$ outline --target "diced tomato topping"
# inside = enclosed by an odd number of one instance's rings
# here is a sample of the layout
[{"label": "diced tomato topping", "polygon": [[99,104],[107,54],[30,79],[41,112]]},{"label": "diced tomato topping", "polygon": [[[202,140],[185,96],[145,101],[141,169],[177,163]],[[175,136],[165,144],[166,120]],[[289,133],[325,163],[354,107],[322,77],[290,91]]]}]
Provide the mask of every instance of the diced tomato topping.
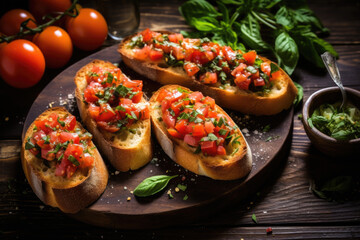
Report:
[{"label": "diced tomato topping", "polygon": [[96,120],[99,121],[111,121],[116,115],[114,111],[109,104],[105,103],[100,106],[100,111],[99,115]]},{"label": "diced tomato topping", "polygon": [[204,137],[206,134],[205,129],[203,124],[199,123],[197,125],[196,123],[193,127],[192,134],[194,137]]},{"label": "diced tomato topping", "polygon": [[66,130],[71,131],[73,131],[76,125],[76,120],[75,116],[70,115],[66,117],[64,121],[65,122]]},{"label": "diced tomato topping", "polygon": [[189,99],[195,102],[197,102],[202,101],[200,100],[204,97],[202,93],[197,91],[195,92],[193,92],[190,94],[188,96]]},{"label": "diced tomato topping", "polygon": [[262,72],[263,72],[268,76],[270,76],[271,68],[269,63],[267,62],[263,62],[261,63],[261,67],[260,67]]},{"label": "diced tomato topping", "polygon": [[281,76],[281,71],[279,70],[280,71],[273,72],[271,75],[270,80],[275,80],[280,78]]},{"label": "diced tomato topping", "polygon": [[151,49],[149,53],[150,60],[153,61],[157,61],[161,59],[162,59],[163,55],[163,51],[162,50],[152,49]]},{"label": "diced tomato topping", "polygon": [[88,167],[92,166],[94,161],[94,157],[92,156],[88,153],[84,153],[83,157],[82,158],[81,166],[84,167]]},{"label": "diced tomato topping", "polygon": [[202,152],[205,154],[212,156],[215,156],[217,153],[217,146],[215,141],[202,141],[204,142],[200,142]]},{"label": "diced tomato topping", "polygon": [[176,138],[182,139],[184,136],[177,131],[176,129],[172,128],[168,128],[167,130],[170,135]]},{"label": "diced tomato topping", "polygon": [[213,109],[215,106],[215,100],[212,98],[208,96],[206,96],[203,102],[204,104],[208,104],[210,107],[211,108]]},{"label": "diced tomato topping", "polygon": [[80,141],[79,135],[77,133],[65,132],[61,132],[59,135],[59,139],[61,143],[63,143],[67,141],[75,143],[79,143]]},{"label": "diced tomato topping", "polygon": [[183,48],[176,46],[172,46],[171,48],[172,54],[177,60],[181,60],[185,59],[185,50]]},{"label": "diced tomato topping", "polygon": [[204,125],[205,129],[205,130],[207,134],[212,133],[214,132],[214,128],[215,128],[214,124],[211,122],[206,121]]},{"label": "diced tomato topping", "polygon": [[120,130],[120,128],[118,128],[118,127],[114,125],[110,125],[106,122],[102,121],[98,121],[97,124],[98,127],[107,131],[110,132],[114,133]]},{"label": "diced tomato topping", "polygon": [[260,78],[256,78],[258,79],[254,79],[254,86],[258,87],[259,86],[264,86],[265,84],[265,83],[264,79]]},{"label": "diced tomato topping", "polygon": [[249,86],[251,82],[251,79],[246,77],[244,74],[239,74],[241,75],[238,75],[234,81],[235,83],[240,89],[247,90],[249,89]]},{"label": "diced tomato topping", "polygon": [[188,133],[187,130],[187,120],[183,119],[180,120],[176,123],[175,128],[180,134],[184,135]]},{"label": "diced tomato topping", "polygon": [[205,84],[213,84],[217,82],[217,74],[215,73],[210,72],[206,72],[206,73],[200,76],[200,82],[204,83]]},{"label": "diced tomato topping", "polygon": [[169,110],[166,110],[163,114],[163,120],[167,127],[170,128],[174,128],[175,126],[175,121],[176,121],[175,117],[170,114]]},{"label": "diced tomato topping", "polygon": [[100,113],[100,107],[93,104],[89,104],[88,111],[90,115],[93,119],[97,119]]},{"label": "diced tomato topping", "polygon": [[161,89],[157,97],[156,101],[158,102],[162,102],[162,100],[168,97],[169,99],[172,95],[172,93],[171,92],[164,88],[162,89]]},{"label": "diced tomato topping", "polygon": [[217,154],[220,155],[226,155],[226,149],[222,146],[217,146]]},{"label": "diced tomato topping", "polygon": [[250,51],[248,52],[243,54],[243,57],[245,60],[249,65],[253,65],[255,62],[256,57],[257,55],[255,51]]},{"label": "diced tomato topping", "polygon": [[197,65],[197,64],[190,62],[188,62],[184,64],[184,68],[188,76],[194,76],[198,71],[199,73],[200,68]]},{"label": "diced tomato topping", "polygon": [[141,49],[134,49],[134,56],[136,59],[144,61],[145,60],[148,58],[150,51],[150,47],[146,45],[146,46]]},{"label": "diced tomato topping", "polygon": [[222,49],[223,54],[228,62],[234,62],[236,58],[236,53],[233,49],[232,51],[232,48],[228,46],[224,46]]},{"label": "diced tomato topping", "polygon": [[168,37],[169,41],[172,42],[179,44],[179,43],[183,41],[184,38],[182,34],[169,34]]},{"label": "diced tomato topping", "polygon": [[145,30],[141,32],[142,37],[143,35],[143,40],[144,42],[148,42],[152,39],[153,35],[153,32],[148,28],[146,29]]},{"label": "diced tomato topping", "polygon": [[184,142],[189,145],[195,147],[199,145],[200,139],[193,136],[189,134],[186,134],[184,137]]}]

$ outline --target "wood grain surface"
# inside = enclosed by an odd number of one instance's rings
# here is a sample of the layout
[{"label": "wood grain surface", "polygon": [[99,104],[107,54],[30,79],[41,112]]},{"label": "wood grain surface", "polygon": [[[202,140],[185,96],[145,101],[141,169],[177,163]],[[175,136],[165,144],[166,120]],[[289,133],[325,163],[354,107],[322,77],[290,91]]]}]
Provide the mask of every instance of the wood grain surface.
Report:
[{"label": "wood grain surface", "polygon": [[[293,135],[290,142],[291,148],[284,159],[268,181],[258,188],[256,192],[245,199],[237,202],[236,206],[229,206],[216,215],[210,216],[191,223],[186,223],[160,229],[146,230],[118,230],[96,227],[75,220],[53,208],[45,206],[39,201],[25,180],[23,175],[18,156],[22,126],[27,112],[37,95],[61,70],[47,71],[43,85],[32,89],[31,93],[23,91],[18,92],[1,83],[1,102],[13,102],[11,107],[3,105],[0,114],[1,133],[0,150],[0,226],[0,239],[22,239],[26,238],[47,239],[51,238],[56,239],[227,239],[231,240],[248,239],[360,239],[360,207],[359,184],[355,185],[356,195],[342,202],[328,201],[319,198],[309,189],[312,183],[318,183],[339,175],[359,177],[360,162],[350,162],[345,159],[330,159],[314,149],[306,135],[298,115],[301,111],[301,106],[294,111]],[[355,0],[344,1],[336,0],[310,0],[308,5],[330,31],[330,35],[323,38],[333,44],[340,56],[339,65],[344,85],[360,90],[360,34],[359,1]],[[140,1],[141,21],[140,29],[151,27],[174,31],[190,29],[179,15],[177,8],[182,1]],[[293,80],[304,86],[304,101],[316,90],[334,85],[324,69],[317,69],[300,60],[299,65],[292,76]],[[75,63],[88,54],[78,52],[70,64]],[[272,234],[266,234],[267,227],[272,227]],[[251,219],[254,213],[257,218],[257,224]],[[20,94],[26,101],[18,100]],[[5,117],[9,117],[8,121],[4,121]],[[193,218],[190,213],[188,219]],[[114,43],[109,41],[108,46]]]}]

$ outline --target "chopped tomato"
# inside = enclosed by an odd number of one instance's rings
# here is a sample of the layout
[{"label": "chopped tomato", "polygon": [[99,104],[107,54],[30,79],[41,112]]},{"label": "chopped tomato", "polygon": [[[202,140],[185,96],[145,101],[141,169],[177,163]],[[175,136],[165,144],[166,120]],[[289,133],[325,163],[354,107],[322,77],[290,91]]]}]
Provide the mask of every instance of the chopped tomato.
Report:
[{"label": "chopped tomato", "polygon": [[180,134],[184,135],[188,133],[187,130],[187,120],[183,119],[180,120],[176,123],[175,128]]},{"label": "chopped tomato", "polygon": [[191,62],[187,62],[186,64],[185,62],[184,68],[188,76],[194,76],[200,69],[197,65],[197,64]]},{"label": "chopped tomato", "polygon": [[116,115],[114,111],[109,104],[105,103],[100,106],[100,111],[99,116],[95,119],[98,121],[111,121]]},{"label": "chopped tomato", "polygon": [[79,143],[80,141],[79,135],[76,133],[65,132],[61,132],[59,135],[59,139],[61,143],[63,143],[67,141],[75,143]]},{"label": "chopped tomato", "polygon": [[88,110],[90,115],[93,119],[97,119],[100,113],[100,107],[95,105],[96,104],[89,104]]},{"label": "chopped tomato", "polygon": [[186,134],[184,137],[184,142],[189,145],[195,147],[199,145],[200,139],[193,136],[189,134]]},{"label": "chopped tomato", "polygon": [[83,153],[83,147],[81,145],[77,144],[75,144],[69,143],[64,153],[64,157],[68,158],[70,155],[74,157],[75,159],[79,160],[81,156]]},{"label": "chopped tomato", "polygon": [[222,146],[217,146],[217,154],[220,155],[226,155],[226,149]]},{"label": "chopped tomato", "polygon": [[233,63],[236,58],[236,53],[233,49],[232,51],[232,48],[228,46],[224,46],[223,48],[222,46],[222,50],[223,54],[228,62]]},{"label": "chopped tomato", "polygon": [[143,92],[141,91],[138,92],[138,93],[134,95],[131,99],[133,103],[139,103],[141,100],[143,96]]},{"label": "chopped tomato", "polygon": [[215,156],[217,153],[217,146],[215,141],[202,141],[204,142],[200,142],[202,152],[205,154],[212,156]]},{"label": "chopped tomato", "polygon": [[66,129],[69,131],[73,131],[76,125],[76,120],[75,116],[70,115],[72,116],[67,116],[64,121],[65,123]]},{"label": "chopped tomato", "polygon": [[102,121],[98,121],[97,124],[98,128],[99,126],[100,128],[112,133],[116,132],[120,130],[120,128],[118,128],[118,127],[114,125],[110,125],[106,122]]},{"label": "chopped tomato", "polygon": [[237,86],[241,89],[246,90],[248,90],[249,86],[251,82],[251,79],[247,77],[247,76],[243,74],[239,74],[235,79],[234,81]]},{"label": "chopped tomato", "polygon": [[153,35],[153,32],[148,28],[146,29],[145,30],[141,32],[142,37],[143,35],[143,40],[144,42],[148,42],[152,39]]},{"label": "chopped tomato", "polygon": [[97,82],[91,82],[88,86],[84,91],[84,97],[85,101],[91,103],[91,102],[95,102],[99,100],[99,97],[95,95],[99,94],[103,94],[104,92],[103,88],[101,84]]},{"label": "chopped tomato", "polygon": [[185,50],[183,48],[176,46],[172,46],[171,48],[172,54],[177,60],[181,60],[185,59]]},{"label": "chopped tomato", "polygon": [[197,125],[196,123],[193,127],[192,134],[194,137],[204,137],[206,134],[205,129],[203,124],[199,123]]},{"label": "chopped tomato", "polygon": [[52,151],[55,149],[41,149],[41,156],[42,158],[47,160],[50,161],[54,160],[55,158],[55,153],[51,152]]},{"label": "chopped tomato", "polygon": [[134,53],[135,53],[134,57],[139,60],[143,60],[143,61],[147,59],[149,55],[150,51],[150,47],[147,45],[141,49],[134,49]]},{"label": "chopped tomato", "polygon": [[170,98],[172,95],[172,93],[166,89],[164,88],[162,89],[161,89],[157,97],[156,101],[158,102],[162,102],[162,100],[166,98]]},{"label": "chopped tomato", "polygon": [[170,127],[173,128],[175,127],[175,121],[176,121],[175,117],[170,114],[169,110],[166,110],[163,114],[163,120],[167,127],[170,128]]},{"label": "chopped tomato", "polygon": [[168,128],[167,130],[170,135],[176,138],[182,139],[183,137],[183,135],[179,133],[176,129],[172,128]]},{"label": "chopped tomato", "polygon": [[213,109],[215,106],[215,100],[212,98],[208,96],[206,96],[203,102],[204,104],[208,104],[210,107],[211,108]]},{"label": "chopped tomato", "polygon": [[173,42],[178,44],[183,41],[184,38],[182,34],[171,34],[167,36],[169,37],[168,38],[170,42]]},{"label": "chopped tomato", "polygon": [[83,167],[83,168],[92,166],[94,161],[94,157],[92,156],[88,153],[84,153],[83,157],[82,158],[81,165],[79,166]]},{"label": "chopped tomato", "polygon": [[265,84],[265,83],[264,79],[260,78],[255,79],[253,80],[254,84],[254,86],[258,87],[259,86],[264,86]]},{"label": "chopped tomato", "polygon": [[260,67],[262,72],[263,72],[268,76],[270,76],[271,68],[269,63],[267,62],[263,62],[261,63],[261,67]]},{"label": "chopped tomato", "polygon": [[162,59],[163,55],[163,51],[159,49],[160,50],[155,49],[151,49],[149,53],[150,60],[153,61],[157,61],[161,59]]},{"label": "chopped tomato", "polygon": [[280,78],[281,76],[281,71],[279,70],[280,71],[273,72],[271,75],[270,80],[275,80]]},{"label": "chopped tomato", "polygon": [[204,83],[205,84],[213,84],[217,82],[217,74],[215,73],[210,72],[206,72],[206,73],[200,76],[200,82]]},{"label": "chopped tomato", "polygon": [[197,102],[202,101],[200,100],[204,97],[202,93],[198,91],[194,92],[193,92],[190,94],[188,96],[189,99],[195,102]]},{"label": "chopped tomato", "polygon": [[214,131],[215,126],[214,125],[212,122],[206,121],[204,125],[206,133],[209,134],[209,133],[213,133]]},{"label": "chopped tomato", "polygon": [[239,75],[244,73],[245,69],[247,66],[246,64],[242,63],[240,63],[231,73],[232,76],[237,77]]},{"label": "chopped tomato", "polygon": [[255,62],[256,57],[257,55],[255,51],[250,51],[248,52],[243,54],[243,57],[249,65],[253,65]]}]

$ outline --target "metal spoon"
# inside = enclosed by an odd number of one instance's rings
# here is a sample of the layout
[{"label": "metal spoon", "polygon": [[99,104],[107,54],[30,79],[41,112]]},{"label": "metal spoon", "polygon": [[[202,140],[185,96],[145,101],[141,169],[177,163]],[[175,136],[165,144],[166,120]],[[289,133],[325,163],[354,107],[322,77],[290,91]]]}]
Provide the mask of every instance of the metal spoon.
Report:
[{"label": "metal spoon", "polygon": [[322,54],[321,57],[328,71],[330,76],[335,83],[340,89],[342,96],[343,100],[341,105],[340,108],[341,109],[343,108],[347,100],[347,98],[345,90],[341,81],[340,74],[337,66],[335,57],[330,54],[329,52],[326,52]]}]

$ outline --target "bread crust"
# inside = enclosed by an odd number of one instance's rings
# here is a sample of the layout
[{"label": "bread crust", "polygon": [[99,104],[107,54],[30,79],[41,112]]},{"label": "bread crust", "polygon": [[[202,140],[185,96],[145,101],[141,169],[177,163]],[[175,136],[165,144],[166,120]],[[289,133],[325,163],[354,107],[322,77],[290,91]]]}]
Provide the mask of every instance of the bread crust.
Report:
[{"label": "bread crust", "polygon": [[[134,34],[125,38],[119,45],[118,50],[125,64],[140,74],[141,74],[154,81],[156,81],[164,85],[169,84],[177,84],[188,87],[193,90],[202,91],[205,95],[212,96],[220,106],[238,111],[245,114],[260,115],[273,115],[291,107],[297,94],[297,89],[289,76],[280,68],[281,76],[279,79],[273,80],[274,86],[270,93],[262,96],[250,91],[242,90],[236,87],[232,87],[227,89],[221,89],[217,86],[202,84],[193,77],[189,77],[181,67],[171,67],[165,68],[163,62],[158,62],[142,61],[135,58],[133,52],[126,46],[129,42],[136,34]],[[266,62],[271,62],[270,60],[264,57],[259,57]],[[158,31],[161,33],[171,34],[171,32],[165,31]]]},{"label": "bread crust", "polygon": [[[26,177],[35,194],[46,204],[57,208],[66,213],[75,213],[88,206],[98,199],[104,191],[107,185],[108,179],[108,171],[101,156],[92,141],[89,145],[89,149],[92,149],[94,160],[93,166],[83,169],[78,169],[73,176],[68,179],[61,176],[58,177],[54,176],[49,177],[43,172],[42,165],[38,164],[44,160],[35,157],[29,150],[25,150],[26,139],[32,136],[34,127],[35,126],[34,122],[29,126],[22,144],[21,155],[22,166]],[[47,110],[38,116],[37,120],[47,118],[51,113],[55,112],[62,116],[69,114],[64,108],[59,107],[55,107]],[[83,130],[84,129],[78,121],[75,126]]]},{"label": "bread crust", "polygon": [[[130,170],[135,170],[145,165],[151,160],[152,156],[151,131],[151,126],[150,119],[142,120],[132,125],[130,128],[141,129],[139,137],[139,130],[135,135],[137,136],[126,136],[124,141],[126,142],[126,137],[130,137],[137,138],[136,143],[128,145],[121,145],[114,141],[113,139],[117,138],[117,135],[98,128],[96,123],[92,118],[87,110],[88,104],[83,101],[83,93],[87,85],[85,76],[88,71],[91,70],[94,65],[101,67],[112,68],[117,68],[112,63],[100,60],[94,60],[79,70],[75,77],[76,88],[75,93],[77,104],[81,118],[87,128],[93,135],[93,139],[103,155],[105,155],[113,167],[118,170],[124,172]],[[143,97],[141,103],[147,102]]]},{"label": "bread crust", "polygon": [[[164,86],[154,93],[150,100],[151,118],[153,130],[158,141],[165,152],[170,158],[180,165],[196,174],[206,176],[218,180],[231,180],[243,178],[251,171],[252,165],[252,155],[251,150],[239,128],[235,132],[240,136],[239,141],[240,142],[239,149],[235,154],[223,156],[206,156],[201,153],[197,154],[193,154],[194,150],[181,140],[174,138],[168,134],[167,129],[164,123],[159,121],[158,119],[161,109],[155,106],[159,104],[156,100],[159,93],[163,88],[170,89],[176,89],[180,87],[189,91],[191,90],[178,85],[167,85]],[[231,119],[223,109],[216,105],[216,110],[227,116]]]}]

